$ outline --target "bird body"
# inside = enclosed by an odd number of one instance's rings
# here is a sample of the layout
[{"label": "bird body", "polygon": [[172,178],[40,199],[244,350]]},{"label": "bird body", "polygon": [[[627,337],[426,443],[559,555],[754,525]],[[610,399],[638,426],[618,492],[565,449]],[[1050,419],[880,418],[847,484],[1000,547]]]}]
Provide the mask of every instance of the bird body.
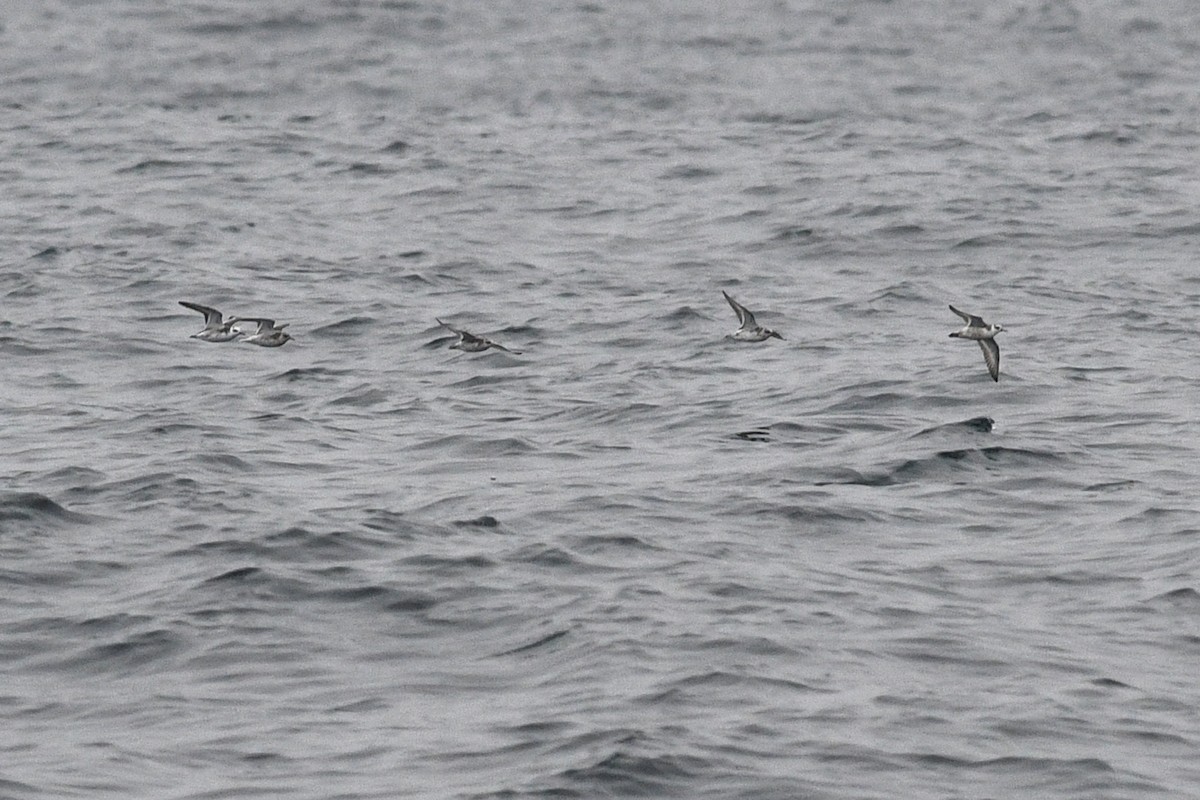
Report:
[{"label": "bird body", "polygon": [[747,342],[759,342],[773,337],[783,340],[782,336],[775,331],[758,325],[753,314],[725,292],[721,292],[738,317],[740,327],[730,335],[733,340]]},{"label": "bird body", "polygon": [[966,324],[961,330],[949,333],[949,338],[959,338],[975,340],[980,344],[990,376],[997,383],[999,379],[1000,350],[993,337],[1004,330],[1002,325],[985,323],[981,317],[963,312],[950,305],[950,310],[963,319]]},{"label": "bird body", "polygon": [[465,352],[481,352],[490,348],[494,348],[511,354],[520,355],[521,351],[511,350],[493,341],[447,324],[439,319],[435,318],[439,324],[459,336],[458,340],[450,345],[450,349],[458,349]]},{"label": "bird body", "polygon": [[257,327],[254,333],[246,337],[242,342],[264,347],[280,347],[293,339],[291,335],[283,330],[289,323],[276,325],[275,321],[267,318],[239,318],[237,322],[250,322],[257,323]]},{"label": "bird body", "polygon": [[187,301],[179,301],[180,305],[203,314],[205,318],[205,328],[189,337],[212,343],[219,343],[233,341],[241,335],[241,331],[235,328],[234,324],[238,321],[236,317],[232,317],[228,320],[224,320],[221,312],[214,308]]}]

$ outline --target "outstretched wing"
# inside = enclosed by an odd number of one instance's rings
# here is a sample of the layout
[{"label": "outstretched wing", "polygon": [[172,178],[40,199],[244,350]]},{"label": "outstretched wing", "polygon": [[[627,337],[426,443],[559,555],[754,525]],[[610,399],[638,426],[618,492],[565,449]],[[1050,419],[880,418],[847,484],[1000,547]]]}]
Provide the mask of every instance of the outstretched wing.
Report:
[{"label": "outstretched wing", "polygon": [[463,336],[470,336],[467,334],[462,330],[448,324],[444,322],[437,318],[434,319],[442,326],[456,334]]},{"label": "outstretched wing", "polygon": [[257,323],[256,335],[264,332],[275,328],[274,320],[265,318],[238,318],[238,322],[246,322]]},{"label": "outstretched wing", "polygon": [[965,313],[951,305],[949,305],[950,310],[961,318],[971,327],[986,327],[981,317]]},{"label": "outstretched wing", "polygon": [[498,349],[511,354],[520,355],[521,351],[512,350],[504,346],[489,340],[489,344],[494,348]]},{"label": "outstretched wing", "polygon": [[751,312],[731,297],[723,289],[722,294],[738,316],[739,323],[741,328],[751,328],[756,326],[755,318]]},{"label": "outstretched wing", "polygon": [[998,344],[992,339],[978,339],[982,351],[990,374],[993,380],[998,382],[999,376],[999,372],[1000,354]]},{"label": "outstretched wing", "polygon": [[222,313],[216,309],[199,304],[186,301],[179,301],[180,305],[205,315],[205,321],[207,326],[219,326],[222,322]]}]

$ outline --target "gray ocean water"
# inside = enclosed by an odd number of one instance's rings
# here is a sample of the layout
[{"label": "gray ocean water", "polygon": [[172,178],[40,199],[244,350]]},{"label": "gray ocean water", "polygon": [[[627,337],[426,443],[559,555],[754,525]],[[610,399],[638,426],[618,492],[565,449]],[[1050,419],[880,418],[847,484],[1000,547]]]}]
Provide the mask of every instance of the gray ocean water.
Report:
[{"label": "gray ocean water", "polygon": [[[1200,798],[1200,504],[1197,500],[1200,282],[1200,7],[1189,1],[591,1],[7,2],[0,18],[0,412],[0,798]],[[295,340],[278,350],[191,340],[203,320],[178,300],[289,322]],[[1004,325],[1000,382],[992,383],[977,345],[946,336],[961,325],[948,303]],[[722,289],[785,339],[739,345]],[[523,352],[461,354],[437,317]]]}]

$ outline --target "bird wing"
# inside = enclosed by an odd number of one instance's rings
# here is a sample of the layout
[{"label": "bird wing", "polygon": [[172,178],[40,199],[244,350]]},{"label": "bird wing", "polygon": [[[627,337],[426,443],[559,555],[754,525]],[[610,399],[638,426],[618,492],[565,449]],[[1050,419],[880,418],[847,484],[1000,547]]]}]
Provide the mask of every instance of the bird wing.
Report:
[{"label": "bird wing", "polygon": [[187,301],[179,301],[180,305],[205,315],[205,319],[206,325],[220,325],[222,321],[222,313],[216,309]]},{"label": "bird wing", "polygon": [[949,309],[965,321],[969,327],[987,327],[982,319],[982,318],[974,315],[968,314],[956,308],[952,305],[949,305]]},{"label": "bird wing", "polygon": [[462,336],[466,335],[463,331],[448,324],[444,322],[437,318],[434,319],[442,326],[456,334]]},{"label": "bird wing", "polygon": [[238,318],[238,322],[248,322],[257,323],[256,334],[260,334],[268,330],[274,329],[274,320],[265,318],[254,318],[247,317],[243,318]]},{"label": "bird wing", "polygon": [[994,381],[998,382],[999,378],[999,372],[1000,354],[998,344],[992,339],[982,339],[978,340],[986,362],[990,375]]},{"label": "bird wing", "polygon": [[726,292],[722,291],[725,298],[737,315],[739,322],[741,328],[751,328],[757,325],[753,314],[747,309],[727,294]]}]

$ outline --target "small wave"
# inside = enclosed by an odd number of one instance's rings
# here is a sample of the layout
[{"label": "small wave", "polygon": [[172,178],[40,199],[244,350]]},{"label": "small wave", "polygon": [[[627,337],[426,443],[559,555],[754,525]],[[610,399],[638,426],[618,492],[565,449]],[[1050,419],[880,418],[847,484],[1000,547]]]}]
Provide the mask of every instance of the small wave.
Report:
[{"label": "small wave", "polygon": [[0,337],[0,353],[13,356],[37,356],[52,352],[48,349],[35,347],[13,337]]},{"label": "small wave", "polygon": [[181,168],[190,168],[196,166],[190,162],[165,159],[148,159],[130,166],[121,168],[116,170],[116,174],[121,174],[152,171],[153,170],[173,170]]},{"label": "small wave", "polygon": [[488,515],[484,515],[473,519],[455,521],[453,524],[458,527],[488,529],[488,530],[499,529],[502,525],[495,517]]},{"label": "small wave", "polygon": [[85,523],[91,520],[90,516],[70,511],[44,495],[31,492],[0,493],[0,524],[8,522],[54,522]]},{"label": "small wave", "polygon": [[333,399],[329,401],[328,406],[370,407],[387,401],[390,396],[388,392],[371,386],[367,383],[356,387],[348,393]]},{"label": "small wave", "polygon": [[509,560],[521,563],[553,568],[576,567],[582,565],[581,561],[565,549],[541,544],[527,546],[516,551]]},{"label": "small wave", "polygon": [[952,246],[956,249],[965,249],[989,247],[1003,243],[1006,238],[1002,235],[991,235],[985,234],[961,240]]},{"label": "small wave", "polygon": [[864,474],[853,470],[843,470],[838,478],[816,483],[822,485],[842,483],[869,486],[885,486],[936,479],[952,482],[961,480],[974,469],[990,470],[998,467],[1019,468],[1029,466],[1040,466],[1062,462],[1064,457],[1052,452],[1028,449],[994,446],[990,447],[943,450],[921,457],[907,459],[889,468]]},{"label": "small wave", "polygon": [[865,394],[856,392],[821,409],[826,413],[837,412],[855,412],[866,411],[878,413],[880,409],[899,405],[909,402],[911,398],[909,394],[896,391],[883,391],[871,394]]},{"label": "small wave", "polygon": [[270,376],[269,380],[290,382],[314,380],[327,381],[334,381],[346,373],[342,370],[337,370],[321,367],[308,367],[306,368],[293,368],[277,374]]},{"label": "small wave", "polygon": [[223,554],[240,558],[255,559],[269,555],[270,550],[255,542],[238,539],[223,539],[204,542],[172,551],[169,555],[176,557],[207,557],[213,554]]},{"label": "small wave", "polygon": [[367,175],[390,175],[394,174],[398,171],[395,167],[387,166],[381,164],[369,162],[355,162],[339,170],[335,170],[334,174]]},{"label": "small wave", "polygon": [[1084,487],[1083,491],[1090,492],[1104,493],[1121,491],[1134,488],[1142,485],[1141,481],[1130,479],[1122,479],[1091,484]]},{"label": "small wave", "polygon": [[439,556],[431,554],[421,554],[403,559],[403,564],[433,569],[440,574],[449,574],[457,570],[475,571],[497,567],[497,562],[486,556],[477,554],[460,556]]},{"label": "small wave", "polygon": [[502,657],[527,652],[544,647],[567,636],[571,632],[567,629],[564,629],[552,632],[536,640],[536,641],[494,654],[494,657]]},{"label": "small wave", "polygon": [[355,316],[313,329],[310,333],[335,336],[348,336],[357,335],[377,322],[373,317]]},{"label": "small wave", "polygon": [[1191,587],[1183,587],[1154,596],[1150,601],[1157,603],[1161,602],[1178,607],[1185,607],[1195,609],[1200,609],[1200,592]]},{"label": "small wave", "polygon": [[[465,388],[488,387],[522,380],[523,375],[519,374],[515,375],[496,373],[482,375],[475,375],[449,384],[449,388]],[[510,366],[520,368],[523,363],[516,357],[492,349],[484,353],[476,355],[490,368]]]},{"label": "small wave", "polygon": [[935,434],[948,433],[959,431],[964,431],[984,433],[989,433],[993,431],[995,423],[993,418],[985,416],[978,416],[956,422],[938,425],[926,428],[914,434],[913,438],[923,437]]},{"label": "small wave", "polygon": [[387,533],[390,540],[395,541],[397,537],[410,538],[419,531],[419,526],[410,520],[406,514],[385,509],[365,509],[365,519],[361,525],[369,530]]},{"label": "small wave", "polygon": [[628,534],[594,534],[579,537],[574,543],[580,551],[588,553],[597,553],[613,551],[657,551],[662,549],[656,545],[651,544],[639,537]]},{"label": "small wave", "polygon": [[255,468],[244,460],[232,454],[208,453],[198,453],[191,457],[198,463],[216,467],[219,471],[231,470],[241,472],[250,472]]},{"label": "small wave", "polygon": [[925,232],[925,228],[918,224],[897,224],[877,228],[874,232],[880,235],[901,237],[918,235]]},{"label": "small wave", "polygon": [[671,168],[657,176],[661,179],[670,180],[679,180],[692,181],[713,178],[721,174],[718,170],[692,165],[682,165],[680,166]]},{"label": "small wave", "polygon": [[813,237],[815,231],[811,228],[802,226],[789,226],[778,229],[775,233],[772,238],[777,241],[790,241],[805,240]]},{"label": "small wave", "polygon": [[38,796],[45,796],[46,793],[41,789],[32,785],[18,781],[0,777],[0,796],[9,797],[31,798]]},{"label": "small wave", "polygon": [[565,791],[581,791],[585,797],[663,797],[677,796],[682,785],[690,785],[702,775],[709,761],[693,756],[673,755],[638,755],[619,749],[588,767],[566,770],[559,776],[569,784]]},{"label": "small wave", "polygon": [[1057,143],[1077,141],[1084,142],[1100,142],[1121,145],[1126,145],[1138,142],[1140,138],[1135,129],[1128,127],[1119,128],[1107,127],[1099,127],[1050,137],[1049,142]]},{"label": "small wave", "polygon": [[206,585],[226,583],[243,583],[252,580],[256,581],[264,577],[265,573],[261,568],[249,566],[233,569],[211,578],[202,581]]},{"label": "small wave", "polygon": [[702,320],[706,322],[711,321],[711,317],[698,311],[690,306],[684,305],[663,316],[657,318],[667,322],[687,322],[693,320]]},{"label": "small wave", "polygon": [[357,604],[366,603],[394,612],[417,612],[429,609],[437,604],[437,600],[427,594],[407,592],[376,584],[341,587],[329,589],[315,590],[312,595],[313,599],[327,600],[343,603]]},{"label": "small wave", "polygon": [[[760,696],[765,693],[777,696],[783,693],[798,692],[803,693],[828,692],[799,681],[750,675],[742,675],[719,670],[691,675],[671,682],[663,689],[642,697],[640,701],[654,704],[665,703],[692,705],[710,694],[727,696],[731,693],[745,692],[752,696]],[[766,646],[740,640],[730,643],[729,649],[773,655],[794,655],[794,651],[770,641]]]},{"label": "small wave", "polygon": [[628,425],[643,420],[657,420],[662,414],[662,407],[654,403],[638,402],[614,406],[590,400],[584,400],[574,407],[552,412],[542,418],[543,420],[554,419],[564,419],[595,423],[599,425],[612,422]]},{"label": "small wave", "polygon": [[123,674],[171,658],[184,647],[185,641],[181,636],[165,629],[158,629],[137,633],[119,641],[95,646],[62,661],[57,666],[64,669],[76,669],[94,674]]},{"label": "small wave", "polygon": [[58,469],[45,475],[44,479],[48,481],[67,483],[77,486],[86,486],[104,480],[105,474],[92,468],[78,465],[74,465]]},{"label": "small wave", "polygon": [[315,531],[299,526],[293,526],[276,533],[269,534],[261,539],[261,543],[269,549],[276,560],[287,562],[326,562],[332,559],[349,559],[363,554],[385,544],[382,540],[359,533],[344,531]]},{"label": "small wave", "polygon": [[757,124],[773,126],[808,126],[824,121],[829,117],[814,114],[766,112],[761,111],[745,113],[740,117],[742,121],[752,124]]},{"label": "small wave", "polygon": [[763,428],[733,433],[733,437],[740,440],[759,443],[765,443],[770,441],[770,434],[769,429]]},{"label": "small wave", "polygon": [[1025,779],[1047,780],[1047,773],[1063,778],[1069,775],[1090,775],[1101,774],[1110,775],[1117,772],[1108,762],[1098,758],[1059,759],[1031,756],[1005,756],[991,759],[973,760],[936,754],[915,754],[911,757],[915,762],[925,765],[947,766],[1017,775]]},{"label": "small wave", "polygon": [[[752,513],[756,516],[772,518],[778,517],[791,522],[800,523],[806,526],[814,526],[832,523],[838,531],[844,530],[846,524],[877,523],[883,521],[879,516],[865,509],[854,507],[838,508],[825,502],[817,504],[807,505],[788,504],[759,506]],[[853,473],[844,480],[816,484],[841,483],[872,486],[889,484],[871,482],[871,479]]]},{"label": "small wave", "polygon": [[1131,685],[1115,679],[1109,678],[1099,678],[1091,680],[1091,683],[1096,686],[1103,688],[1132,689]]},{"label": "small wave", "polygon": [[412,450],[421,451],[435,450],[445,455],[460,455],[466,457],[478,458],[514,455],[536,452],[538,448],[532,443],[522,438],[512,437],[489,439],[462,434],[456,434],[441,437],[413,446]]}]

